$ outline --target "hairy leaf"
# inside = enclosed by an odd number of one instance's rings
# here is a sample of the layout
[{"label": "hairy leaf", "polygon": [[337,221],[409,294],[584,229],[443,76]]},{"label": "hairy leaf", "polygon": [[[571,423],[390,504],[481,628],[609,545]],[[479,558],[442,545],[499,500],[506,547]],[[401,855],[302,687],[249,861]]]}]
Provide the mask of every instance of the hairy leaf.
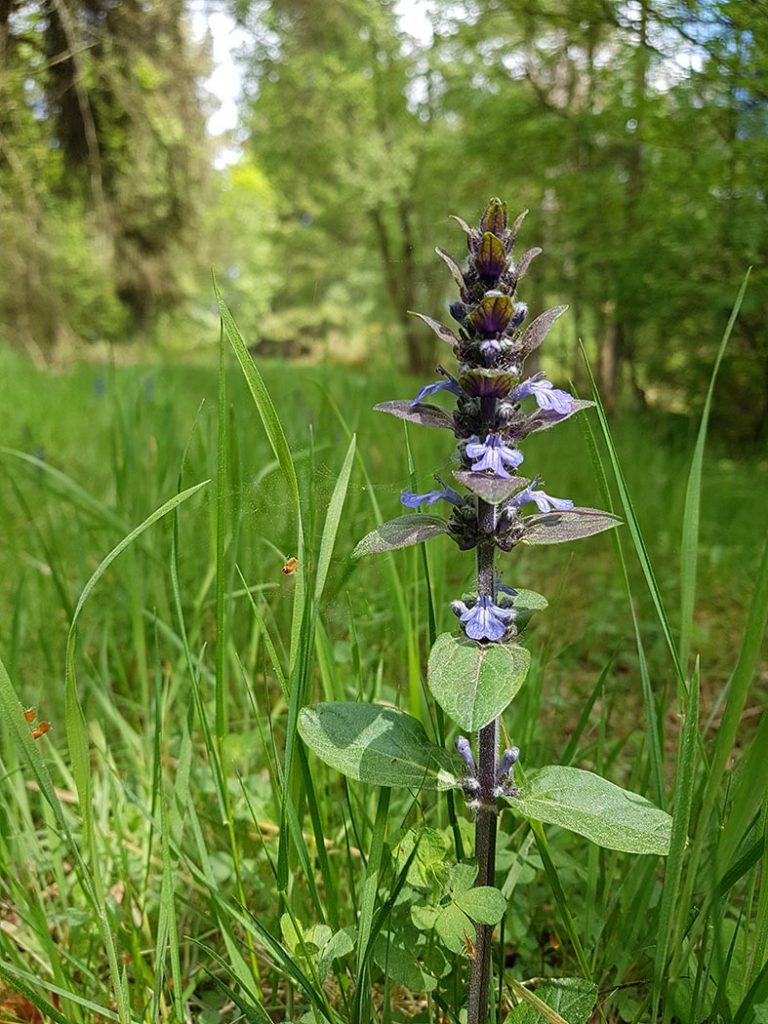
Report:
[{"label": "hairy leaf", "polygon": [[570,510],[553,512],[525,518],[526,527],[522,542],[531,545],[562,543],[591,536],[620,525],[623,521],[618,517],[606,512],[589,508],[575,508]]},{"label": "hairy leaf", "polygon": [[454,477],[464,486],[490,504],[497,505],[516,492],[530,483],[529,479],[522,477],[511,477],[507,479],[483,473],[461,470],[453,472]]},{"label": "hairy leaf", "polygon": [[452,415],[439,407],[426,403],[414,404],[407,400],[394,400],[378,404],[374,407],[376,411],[381,411],[402,419],[422,425],[454,430],[454,421]]},{"label": "hairy leaf", "polygon": [[467,236],[468,244],[471,247],[478,244],[482,236],[480,231],[476,228],[470,226],[467,222],[457,215],[450,215],[451,219],[458,223]]},{"label": "hairy leaf", "polygon": [[538,247],[534,247],[525,251],[515,265],[515,276],[518,281],[524,276],[533,260],[542,253],[542,249]]},{"label": "hairy leaf", "polygon": [[551,309],[539,315],[528,327],[521,338],[520,345],[522,354],[526,356],[538,348],[557,319],[567,310],[568,306],[562,305]]},{"label": "hairy leaf", "polygon": [[528,213],[527,209],[521,212],[517,217],[509,230],[509,236],[507,240],[507,245],[511,248],[515,241],[520,227]]},{"label": "hairy leaf", "polygon": [[527,416],[524,421],[526,433],[531,433],[553,427],[566,420],[581,411],[594,406],[594,402],[587,400],[574,399],[568,413],[564,414],[558,413],[553,410],[540,409]]},{"label": "hairy leaf", "polygon": [[458,344],[458,340],[449,327],[439,321],[421,313],[408,311],[413,315],[419,318],[443,341],[455,349]]},{"label": "hairy leaf", "polygon": [[379,525],[359,542],[353,552],[353,557],[358,558],[369,554],[383,552],[413,545],[426,541],[434,537],[448,532],[448,523],[440,517],[422,514],[407,514]]},{"label": "hairy leaf", "polygon": [[522,686],[530,664],[530,652],[515,644],[483,644],[447,633],[438,637],[429,656],[428,671],[428,685],[438,704],[463,730],[476,731],[495,719],[508,705]]},{"label": "hairy leaf", "polygon": [[[551,1024],[556,1020],[563,1020],[570,1024],[588,1024],[597,1001],[598,991],[595,983],[579,977],[545,979],[536,989],[534,998],[529,998],[520,993],[524,1001],[518,1004],[506,1018],[505,1024]],[[525,989],[529,997],[533,994],[529,990]]]},{"label": "hairy leaf", "polygon": [[524,783],[520,784],[520,797],[509,799],[509,806],[513,813],[525,818],[556,825],[584,836],[599,846],[632,853],[665,855],[669,852],[672,818],[640,795],[627,791],[603,778],[590,772],[567,766],[548,766],[528,773]]},{"label": "hairy leaf", "polygon": [[380,786],[434,789],[443,790],[455,786],[464,773],[463,764],[459,756],[431,743],[419,721],[397,709],[381,705],[346,702],[328,702],[303,708],[299,717],[299,733],[304,741],[323,761],[350,778]]},{"label": "hairy leaf", "polygon": [[456,284],[462,293],[465,288],[465,281],[461,270],[459,266],[450,254],[438,247],[434,250],[441,257],[448,267]]}]

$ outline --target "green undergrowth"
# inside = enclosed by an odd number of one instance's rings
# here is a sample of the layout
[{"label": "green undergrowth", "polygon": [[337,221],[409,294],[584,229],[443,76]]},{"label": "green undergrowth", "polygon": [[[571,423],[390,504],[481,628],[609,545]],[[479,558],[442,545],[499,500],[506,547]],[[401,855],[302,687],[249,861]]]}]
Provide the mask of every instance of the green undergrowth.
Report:
[{"label": "green undergrowth", "polygon": [[[398,494],[410,475],[406,435],[382,428],[374,403],[415,394],[419,384],[384,369],[372,379],[346,369],[266,363],[247,380],[228,348],[226,373],[191,367],[82,368],[57,376],[37,373],[16,356],[0,351],[0,516],[0,710],[0,1020],[35,1005],[46,1019],[73,1022],[454,1020],[471,953],[441,921],[459,913],[473,822],[461,801],[370,789],[340,779],[296,742],[296,720],[303,703],[360,698],[391,703],[421,718],[430,737],[451,742],[422,699],[429,637],[454,627],[448,604],[470,583],[447,543],[353,563],[350,551],[378,520],[398,514]],[[576,421],[561,426],[554,446],[530,439],[527,458],[543,469],[548,492],[605,508],[605,490],[626,524],[617,536],[583,540],[577,549],[536,549],[502,559],[505,582],[544,593],[550,608],[529,633],[532,681],[504,717],[504,727],[525,761],[590,767],[676,813],[670,861],[585,848],[556,827],[538,828],[502,814],[497,884],[509,901],[497,929],[501,1004],[515,1020],[540,1020],[538,998],[571,1024],[583,1024],[596,1003],[607,1020],[750,1021],[768,999],[768,866],[764,704],[768,680],[759,656],[767,603],[764,555],[768,485],[765,456],[703,447],[700,495],[691,463],[698,424],[642,413],[610,424],[611,448],[593,411],[586,431]],[[424,430],[411,440],[415,485],[426,491],[444,440]],[[34,741],[20,708],[34,707],[51,731]],[[572,979],[557,992],[538,979]]]}]

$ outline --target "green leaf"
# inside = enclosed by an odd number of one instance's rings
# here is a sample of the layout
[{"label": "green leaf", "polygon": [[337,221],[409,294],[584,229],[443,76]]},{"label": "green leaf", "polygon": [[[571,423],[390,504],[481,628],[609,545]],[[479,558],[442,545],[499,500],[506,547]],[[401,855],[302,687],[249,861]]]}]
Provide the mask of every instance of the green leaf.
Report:
[{"label": "green leaf", "polygon": [[559,826],[584,836],[599,846],[631,853],[665,855],[669,852],[672,818],[641,796],[625,790],[593,773],[567,766],[548,766],[529,773],[520,788],[520,796],[510,800],[509,805],[514,814],[530,819]]},{"label": "green leaf", "polygon": [[509,704],[521,687],[530,666],[530,653],[520,646],[511,644],[494,644],[482,645],[474,641],[445,633],[438,637],[430,654],[428,666],[428,685],[438,704],[463,730],[476,731],[495,719]]},{"label": "green leaf", "polygon": [[315,602],[319,603],[322,595],[327,577],[351,474],[353,462],[356,450],[356,438],[353,434],[328,507],[317,561],[314,597]]},{"label": "green leaf", "polygon": [[487,474],[482,472],[474,472],[466,470],[456,470],[453,475],[458,482],[490,504],[498,505],[517,491],[529,484],[530,480],[524,477],[512,477],[504,478]]},{"label": "green leaf", "polygon": [[548,606],[548,602],[545,597],[531,590],[517,588],[517,593],[512,599],[512,605],[516,612],[515,625],[519,631],[525,628],[536,611],[545,610]]},{"label": "green leaf", "polygon": [[452,866],[450,870],[450,889],[454,897],[468,890],[473,886],[477,876],[478,868],[476,864],[470,864],[460,863]]},{"label": "green leaf", "polygon": [[353,557],[357,558],[370,554],[383,552],[417,544],[448,532],[448,523],[440,517],[422,514],[408,514],[381,524],[362,539],[353,551]]},{"label": "green leaf", "polygon": [[441,909],[435,921],[435,930],[444,944],[452,951],[456,953],[462,953],[466,950],[465,936],[474,942],[476,937],[476,930],[469,918],[454,902]]},{"label": "green leaf", "polygon": [[594,983],[582,978],[545,979],[534,992],[515,986],[515,992],[524,1001],[512,1010],[505,1020],[505,1024],[539,1024],[543,1021],[550,1024],[559,1018],[570,1024],[586,1024],[591,1016],[597,1001],[598,989]]},{"label": "green leaf", "polygon": [[426,403],[419,403],[415,405],[409,400],[393,400],[378,404],[373,408],[377,411],[381,411],[392,415],[400,419],[431,427],[454,430],[454,421],[452,415],[439,407]]},{"label": "green leaf", "polygon": [[622,521],[619,517],[599,510],[588,508],[575,508],[567,511],[559,511],[536,516],[527,517],[525,521],[525,532],[520,543],[536,545],[562,543],[591,536],[620,525]]},{"label": "green leaf", "polygon": [[502,919],[506,910],[507,902],[500,890],[489,886],[477,886],[458,894],[455,898],[456,905],[474,921],[481,924],[492,925],[498,924]]},{"label": "green leaf", "polygon": [[380,935],[375,944],[373,954],[375,961],[391,980],[413,992],[431,992],[437,987],[437,979],[425,972],[421,967],[416,958],[416,951],[405,946],[402,942],[398,943],[386,935]]},{"label": "green leaf", "polygon": [[419,721],[397,709],[375,704],[331,702],[303,708],[299,717],[299,733],[306,744],[326,763],[348,777],[364,782],[387,787],[399,786],[443,790],[457,785],[462,772],[462,762],[458,756],[431,743]]},{"label": "green leaf", "polygon": [[568,306],[564,305],[550,309],[539,315],[526,329],[520,342],[519,348],[524,358],[539,347],[556,320],[567,310]]}]

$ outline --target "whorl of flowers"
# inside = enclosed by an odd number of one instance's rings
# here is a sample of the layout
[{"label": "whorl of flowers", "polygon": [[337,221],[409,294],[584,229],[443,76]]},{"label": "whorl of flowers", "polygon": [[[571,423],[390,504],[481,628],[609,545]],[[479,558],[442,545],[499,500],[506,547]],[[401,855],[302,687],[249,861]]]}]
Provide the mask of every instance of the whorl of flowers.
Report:
[{"label": "whorl of flowers", "polygon": [[[513,258],[513,247],[524,213],[509,226],[506,204],[495,197],[489,202],[477,228],[455,218],[467,236],[468,258],[463,269],[448,252],[436,250],[448,267],[459,290],[459,300],[450,304],[450,313],[458,326],[454,329],[423,314],[417,314],[451,350],[458,365],[454,373],[438,365],[439,379],[424,386],[412,400],[385,402],[377,409],[423,425],[451,429],[458,440],[455,479],[470,493],[463,495],[438,479],[439,488],[418,494],[403,490],[401,500],[409,509],[433,505],[442,500],[452,506],[446,529],[462,550],[490,542],[505,552],[520,543],[553,543],[590,535],[613,526],[617,520],[595,510],[575,508],[571,499],[550,496],[535,479],[517,474],[525,458],[519,447],[529,434],[555,426],[591,404],[555,387],[540,371],[525,377],[524,362],[541,344],[548,331],[566,307],[560,306],[542,313],[526,327],[527,305],[516,298],[517,286],[540,249],[532,248]],[[516,633],[510,597],[497,598],[495,583],[493,593],[478,595],[451,605],[469,638],[487,643],[507,639]],[[455,397],[455,409],[451,414],[428,400],[443,391]]]}]

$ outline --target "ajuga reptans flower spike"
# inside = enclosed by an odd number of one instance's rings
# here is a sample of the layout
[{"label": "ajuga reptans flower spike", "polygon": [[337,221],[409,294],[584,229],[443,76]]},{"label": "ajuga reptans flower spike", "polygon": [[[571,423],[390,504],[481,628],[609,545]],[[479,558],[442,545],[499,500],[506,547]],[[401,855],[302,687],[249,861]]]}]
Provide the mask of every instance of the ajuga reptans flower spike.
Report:
[{"label": "ajuga reptans flower spike", "polygon": [[[524,214],[509,225],[506,204],[492,198],[476,228],[455,217],[466,236],[468,254],[463,267],[449,254],[438,249],[458,288],[458,299],[449,305],[455,328],[423,314],[417,314],[450,350],[456,366],[437,366],[437,380],[425,384],[414,397],[385,402],[376,409],[414,423],[448,431],[455,437],[453,481],[435,477],[437,486],[420,493],[402,490],[400,501],[410,511],[377,527],[356,546],[355,556],[394,550],[447,534],[461,550],[476,551],[476,580],[473,592],[456,596],[450,606],[457,618],[457,631],[439,635],[430,653],[427,678],[431,695],[461,731],[451,752],[431,742],[419,721],[391,707],[338,702],[315,705],[302,711],[299,728],[305,741],[321,758],[353,779],[385,786],[413,786],[414,772],[422,789],[462,789],[475,820],[476,887],[494,888],[496,820],[501,806],[529,820],[564,822],[551,808],[568,807],[568,827],[603,845],[632,852],[665,853],[669,842],[669,817],[633,794],[630,815],[643,820],[637,828],[594,828],[595,815],[584,812],[585,792],[600,800],[601,814],[626,819],[625,792],[588,772],[557,766],[529,770],[522,784],[513,775],[521,752],[515,747],[499,752],[499,717],[525,682],[531,655],[519,640],[533,613],[547,604],[536,592],[512,588],[501,582],[496,561],[522,545],[555,544],[590,536],[616,526],[621,521],[607,512],[576,506],[570,497],[554,496],[528,468],[523,447],[529,434],[554,427],[591,405],[558,388],[540,372],[525,374],[525,361],[539,346],[565,307],[547,310],[527,324],[528,306],[517,298],[518,284],[540,249],[529,249],[515,259],[513,248]],[[489,1014],[491,922],[481,915],[474,927],[467,1008],[468,1024],[485,1024]],[[454,403],[451,412],[433,401],[442,393]],[[477,734],[474,746],[464,732]]]}]

